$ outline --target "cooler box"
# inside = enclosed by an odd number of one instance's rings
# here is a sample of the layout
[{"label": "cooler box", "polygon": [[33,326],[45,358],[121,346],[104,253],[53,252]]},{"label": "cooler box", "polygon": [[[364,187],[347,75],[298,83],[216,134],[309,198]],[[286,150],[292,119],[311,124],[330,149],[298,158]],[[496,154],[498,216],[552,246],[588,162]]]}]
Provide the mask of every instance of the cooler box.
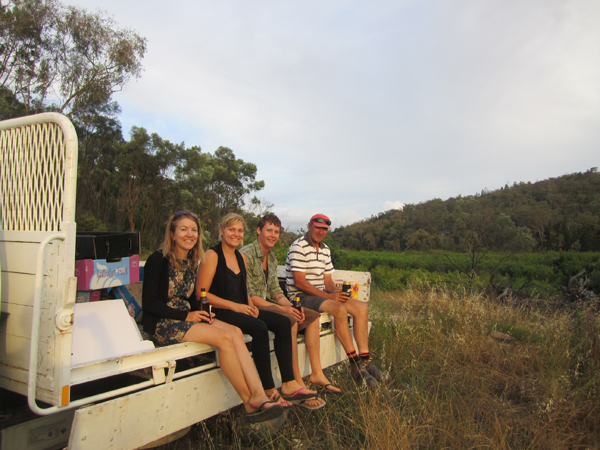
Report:
[{"label": "cooler box", "polygon": [[140,249],[140,236],[139,232],[78,232],[76,238],[76,260],[93,259],[97,259],[114,260],[135,255],[139,255]]}]

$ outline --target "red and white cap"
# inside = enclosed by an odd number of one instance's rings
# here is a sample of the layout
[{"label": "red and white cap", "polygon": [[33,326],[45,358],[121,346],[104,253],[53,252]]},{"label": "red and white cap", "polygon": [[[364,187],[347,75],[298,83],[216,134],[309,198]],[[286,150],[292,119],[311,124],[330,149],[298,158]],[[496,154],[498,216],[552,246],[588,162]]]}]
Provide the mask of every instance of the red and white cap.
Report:
[{"label": "red and white cap", "polygon": [[326,227],[326,228],[330,229],[331,221],[326,215],[322,214],[316,214],[310,218],[309,224],[314,222],[322,227]]}]

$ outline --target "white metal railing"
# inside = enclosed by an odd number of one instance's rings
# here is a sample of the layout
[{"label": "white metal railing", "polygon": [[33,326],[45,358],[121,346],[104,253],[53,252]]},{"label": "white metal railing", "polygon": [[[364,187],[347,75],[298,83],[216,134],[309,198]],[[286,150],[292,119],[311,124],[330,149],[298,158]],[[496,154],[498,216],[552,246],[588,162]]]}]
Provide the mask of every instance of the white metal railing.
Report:
[{"label": "white metal railing", "polygon": [[2,213],[0,229],[14,231],[59,231],[61,222],[74,222],[77,154],[77,137],[74,127],[68,118],[58,113],[44,113],[37,115],[23,117],[0,122],[0,166],[2,170],[0,174],[0,202]]}]

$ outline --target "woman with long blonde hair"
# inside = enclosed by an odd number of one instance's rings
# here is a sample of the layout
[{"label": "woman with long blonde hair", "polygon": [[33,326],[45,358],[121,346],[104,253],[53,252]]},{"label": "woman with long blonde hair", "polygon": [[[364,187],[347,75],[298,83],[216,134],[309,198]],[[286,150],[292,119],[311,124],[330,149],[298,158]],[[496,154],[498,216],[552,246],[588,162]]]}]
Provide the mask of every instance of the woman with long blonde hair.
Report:
[{"label": "woman with long blonde hair", "polygon": [[181,342],[197,342],[212,345],[218,349],[219,363],[221,369],[243,401],[246,411],[246,420],[254,423],[277,418],[284,412],[282,406],[270,400],[263,389],[252,358],[247,349],[242,333],[238,328],[214,319],[214,315],[200,310],[195,294],[196,275],[199,262],[204,254],[200,237],[200,224],[196,215],[188,211],[179,211],[172,216],[167,225],[162,247],[148,258],[144,270],[143,297],[143,323],[144,329],[158,345],[170,345]]}]

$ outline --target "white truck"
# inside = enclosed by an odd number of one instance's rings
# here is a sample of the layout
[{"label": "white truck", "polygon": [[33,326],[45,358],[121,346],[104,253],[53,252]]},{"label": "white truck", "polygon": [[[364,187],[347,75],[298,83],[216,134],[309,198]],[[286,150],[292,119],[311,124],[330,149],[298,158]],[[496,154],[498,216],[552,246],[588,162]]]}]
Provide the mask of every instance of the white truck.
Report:
[{"label": "white truck", "polygon": [[[142,340],[139,330],[121,300],[76,303],[75,251],[76,235],[75,208],[78,144],[75,130],[68,118],[57,113],[46,113],[0,122],[0,253],[1,275],[0,350],[0,449],[132,449],[139,448],[240,404],[240,399],[219,369],[212,346],[194,343],[185,343],[157,348],[149,341]],[[323,366],[328,367],[344,360],[346,355],[333,334],[329,316],[322,316],[321,355]],[[338,271],[335,277],[359,283],[359,298],[368,302],[370,290],[370,273]],[[301,342],[299,351],[301,371],[307,376],[310,368],[304,346]],[[199,365],[180,371],[182,360],[205,355]]]}]

